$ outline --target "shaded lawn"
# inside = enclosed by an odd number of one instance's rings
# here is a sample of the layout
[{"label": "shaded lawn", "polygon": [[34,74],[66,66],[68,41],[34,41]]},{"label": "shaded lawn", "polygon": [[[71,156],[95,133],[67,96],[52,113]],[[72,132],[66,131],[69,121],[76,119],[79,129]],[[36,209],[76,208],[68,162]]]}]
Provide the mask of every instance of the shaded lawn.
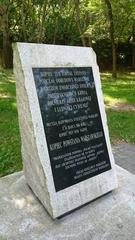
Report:
[{"label": "shaded lawn", "polygon": [[125,112],[118,112],[109,110],[108,112],[107,110],[107,115],[109,131],[112,143],[115,144],[118,142],[124,141],[125,142],[135,143],[135,112],[131,111]]},{"label": "shaded lawn", "polygon": [[12,71],[5,71],[0,69],[0,176],[2,176],[22,169],[22,165],[20,149],[20,139],[18,121],[18,120],[15,95],[15,84]]},{"label": "shaded lawn", "polygon": [[106,72],[107,73],[101,73],[102,83],[103,90],[104,94],[104,97],[106,105],[112,106],[117,103],[134,104],[135,104],[135,73],[122,74],[120,73],[119,72],[117,80],[113,79],[112,80],[111,74]]},{"label": "shaded lawn", "polygon": [[[12,71],[0,69],[0,177],[22,169],[21,153],[20,148],[21,150],[20,136],[19,131],[17,110],[15,94],[15,82]],[[131,74],[119,74],[119,77],[117,81],[112,81],[110,73],[102,73],[101,75],[103,80],[102,81],[103,90],[106,103],[110,105],[120,101],[127,103],[135,104],[135,75]],[[135,143],[135,112],[117,112],[109,110],[107,112],[108,122],[112,144],[118,141],[125,141]]]}]

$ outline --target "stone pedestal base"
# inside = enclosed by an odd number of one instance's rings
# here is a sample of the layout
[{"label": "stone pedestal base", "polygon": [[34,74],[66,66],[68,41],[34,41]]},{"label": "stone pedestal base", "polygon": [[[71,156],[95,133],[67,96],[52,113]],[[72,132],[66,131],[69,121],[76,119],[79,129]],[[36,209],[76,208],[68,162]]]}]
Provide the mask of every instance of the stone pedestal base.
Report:
[{"label": "stone pedestal base", "polygon": [[10,175],[0,179],[0,239],[4,240],[67,240],[128,240],[135,239],[135,176],[117,166],[117,172],[119,185],[118,189],[102,197],[64,217],[60,219],[52,220],[50,216],[47,213],[45,209],[34,195],[26,183],[25,179],[22,172]]}]

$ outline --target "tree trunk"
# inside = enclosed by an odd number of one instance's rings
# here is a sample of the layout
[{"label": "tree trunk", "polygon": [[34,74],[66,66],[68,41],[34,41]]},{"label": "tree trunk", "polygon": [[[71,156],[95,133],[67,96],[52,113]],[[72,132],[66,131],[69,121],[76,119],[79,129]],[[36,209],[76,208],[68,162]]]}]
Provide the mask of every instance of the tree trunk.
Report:
[{"label": "tree trunk", "polygon": [[133,36],[132,49],[132,67],[134,71],[135,69],[135,22],[133,25]]},{"label": "tree trunk", "polygon": [[80,7],[79,9],[80,1],[79,0],[75,0],[75,4],[76,14],[76,19],[75,17],[76,21],[76,22],[79,32],[82,43],[83,46],[87,46],[86,45],[85,37],[83,35],[83,31],[81,27],[80,18]]},{"label": "tree trunk", "polygon": [[56,21],[55,24],[54,34],[53,39],[53,44],[56,44],[56,39],[58,28],[58,16],[55,21]]},{"label": "tree trunk", "polygon": [[48,2],[47,0],[45,1],[44,2],[42,9],[42,14],[41,19],[39,32],[38,39],[38,43],[42,43],[44,40],[45,26],[45,22],[46,10]]},{"label": "tree trunk", "polygon": [[2,59],[3,67],[6,68],[11,68],[12,66],[12,49],[9,39],[9,31],[10,33],[8,18],[8,11],[6,7],[3,7],[1,17],[1,27],[3,35],[3,44],[2,55]]},{"label": "tree trunk", "polygon": [[116,47],[115,43],[114,30],[113,14],[112,9],[111,1],[109,0],[104,0],[107,6],[108,11],[109,23],[110,26],[109,27],[110,36],[112,47],[112,63],[113,61],[112,66],[112,77],[115,78],[117,77],[117,73],[116,60],[117,60],[116,57]]},{"label": "tree trunk", "polygon": [[24,42],[27,42],[26,30],[25,19],[25,5],[24,4],[26,3],[23,3],[21,11],[21,16],[22,26],[22,30],[23,38]]}]

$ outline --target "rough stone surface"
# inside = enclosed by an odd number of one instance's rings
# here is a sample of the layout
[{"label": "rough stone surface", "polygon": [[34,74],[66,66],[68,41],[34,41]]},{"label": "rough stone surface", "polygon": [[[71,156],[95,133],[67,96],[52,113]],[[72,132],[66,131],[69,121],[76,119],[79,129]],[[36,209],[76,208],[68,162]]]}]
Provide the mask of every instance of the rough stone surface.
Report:
[{"label": "rough stone surface", "polygon": [[[24,167],[24,173],[29,185],[53,218],[55,218],[88,202],[104,194],[117,187],[117,181],[115,171],[114,161],[111,149],[108,131],[106,121],[106,116],[104,106],[100,80],[99,71],[96,60],[96,56],[91,48],[77,47],[60,46],[37,44],[18,43],[14,48],[14,71],[16,78],[17,98],[22,146],[22,155]],[[86,67],[90,66],[92,67],[100,110],[105,135],[112,169],[96,176],[69,187],[61,191],[57,192],[55,190],[47,145],[40,110],[32,70],[33,67]]]},{"label": "rough stone surface", "polygon": [[119,185],[118,189],[113,191],[102,197],[75,211],[60,219],[52,220],[43,207],[27,185],[22,172],[7,176],[0,179],[0,239],[3,240],[51,240],[120,240],[135,240],[135,176],[120,167],[117,167],[117,172]]}]

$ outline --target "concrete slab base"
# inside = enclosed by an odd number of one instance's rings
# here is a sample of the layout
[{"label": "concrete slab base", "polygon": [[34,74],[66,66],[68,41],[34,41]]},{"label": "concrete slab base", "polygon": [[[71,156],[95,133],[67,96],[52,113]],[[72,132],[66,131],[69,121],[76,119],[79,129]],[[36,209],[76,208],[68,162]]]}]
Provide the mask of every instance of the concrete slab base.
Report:
[{"label": "concrete slab base", "polygon": [[13,174],[0,179],[0,240],[66,240],[135,240],[135,176],[123,169],[117,166],[117,172],[119,184],[118,189],[102,197],[82,208],[60,219],[52,220],[50,216],[47,213],[45,209],[34,195],[26,183],[23,172]]}]

